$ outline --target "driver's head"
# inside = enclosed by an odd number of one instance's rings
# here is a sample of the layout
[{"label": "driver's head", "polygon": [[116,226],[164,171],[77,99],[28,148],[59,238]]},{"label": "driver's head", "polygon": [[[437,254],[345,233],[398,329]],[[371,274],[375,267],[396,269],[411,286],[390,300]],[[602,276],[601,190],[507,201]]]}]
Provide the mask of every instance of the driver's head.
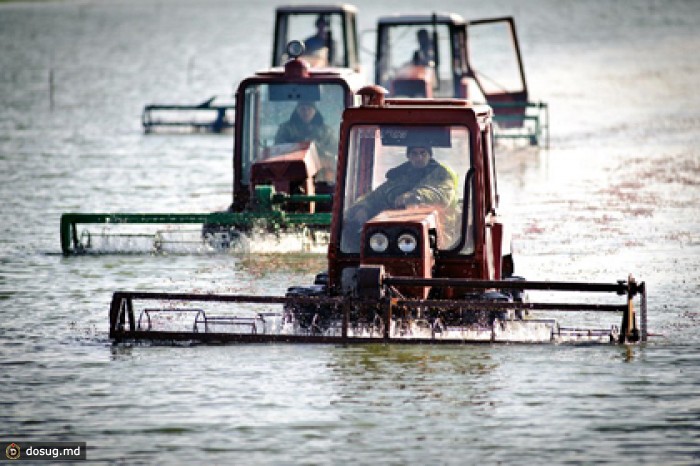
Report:
[{"label": "driver's head", "polygon": [[323,15],[319,15],[315,22],[315,26],[316,26],[319,33],[324,33],[327,31],[328,27],[328,22],[324,16]]},{"label": "driver's head", "polygon": [[432,157],[432,148],[427,146],[409,146],[407,149],[407,157],[414,168],[423,168],[427,166],[430,161]]},{"label": "driver's head", "polygon": [[301,101],[297,104],[296,111],[300,118],[306,123],[310,123],[316,114],[317,110],[314,104],[310,102]]},{"label": "driver's head", "polygon": [[429,35],[427,30],[423,28],[422,28],[417,31],[417,37],[420,45],[423,47],[427,46],[429,43]]}]

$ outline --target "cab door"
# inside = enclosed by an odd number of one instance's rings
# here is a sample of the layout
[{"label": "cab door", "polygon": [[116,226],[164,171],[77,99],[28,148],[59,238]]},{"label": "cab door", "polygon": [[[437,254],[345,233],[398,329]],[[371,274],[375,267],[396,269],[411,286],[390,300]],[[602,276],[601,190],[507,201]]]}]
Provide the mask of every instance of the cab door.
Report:
[{"label": "cab door", "polygon": [[[467,60],[468,76],[473,79],[486,102],[493,107],[500,127],[514,128],[523,126],[528,99],[528,92],[517,34],[513,17],[502,17],[500,18],[481,19],[468,22],[466,27],[467,35]],[[470,95],[470,100],[479,100],[478,96]]]}]

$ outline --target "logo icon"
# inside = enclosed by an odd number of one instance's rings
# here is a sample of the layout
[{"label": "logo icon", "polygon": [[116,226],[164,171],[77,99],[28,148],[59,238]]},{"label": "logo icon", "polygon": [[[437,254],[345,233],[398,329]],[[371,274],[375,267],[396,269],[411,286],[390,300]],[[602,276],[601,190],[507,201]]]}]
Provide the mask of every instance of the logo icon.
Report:
[{"label": "logo icon", "polygon": [[21,451],[20,446],[15,443],[10,443],[6,448],[6,455],[8,459],[12,460],[16,460],[20,458],[20,453]]}]

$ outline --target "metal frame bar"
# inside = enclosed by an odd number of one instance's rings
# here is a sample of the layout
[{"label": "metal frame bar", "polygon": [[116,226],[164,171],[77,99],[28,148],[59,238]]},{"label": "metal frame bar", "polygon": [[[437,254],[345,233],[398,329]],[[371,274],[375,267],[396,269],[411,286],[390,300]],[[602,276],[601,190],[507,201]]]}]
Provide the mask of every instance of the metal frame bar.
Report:
[{"label": "metal frame bar", "polygon": [[[339,296],[292,297],[272,296],[172,293],[131,292],[123,291],[114,293],[110,307],[110,337],[116,341],[131,340],[193,340],[207,342],[289,342],[328,343],[407,342],[389,337],[389,325],[385,325],[383,338],[348,337],[349,316],[353,306],[357,306],[380,310],[385,323],[391,322],[392,314],[401,307],[414,308],[429,306],[441,307],[447,312],[453,309],[472,311],[483,310],[523,309],[568,312],[584,311],[601,312],[621,312],[623,316],[618,343],[647,342],[647,311],[646,288],[644,282],[637,283],[634,279],[612,283],[500,281],[457,279],[418,279],[399,277],[386,277],[381,286],[394,286],[410,284],[414,286],[445,286],[478,289],[509,289],[596,292],[613,293],[626,296],[626,304],[610,305],[583,303],[520,303],[466,300],[424,300],[384,298],[378,300]],[[342,309],[342,336],[255,334],[231,334],[221,333],[149,332],[136,330],[133,300],[246,303],[251,304],[297,304],[329,305]],[[638,331],[636,315],[633,310],[632,300],[640,294],[641,324]],[[464,341],[456,340],[445,341],[425,338],[407,341],[411,343],[459,343]]]},{"label": "metal frame bar", "polygon": [[[231,111],[235,112],[235,104],[211,105],[213,98],[200,104],[194,105],[162,104],[151,104],[144,107],[142,114],[142,125],[146,133],[151,133],[155,128],[178,127],[197,129],[206,129],[215,133],[234,127],[234,119],[230,120],[226,118],[227,111]],[[162,120],[154,117],[152,112],[171,111],[175,112],[180,111],[192,114],[208,112],[216,112],[213,116],[211,121],[198,121],[192,118],[188,119],[184,118],[179,120]]]}]

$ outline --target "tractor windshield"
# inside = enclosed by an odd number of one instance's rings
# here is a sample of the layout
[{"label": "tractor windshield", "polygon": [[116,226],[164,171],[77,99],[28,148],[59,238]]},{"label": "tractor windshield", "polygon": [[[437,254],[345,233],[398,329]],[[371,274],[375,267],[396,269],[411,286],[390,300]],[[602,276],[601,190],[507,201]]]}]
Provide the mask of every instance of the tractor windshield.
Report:
[{"label": "tractor windshield", "polygon": [[469,129],[463,126],[431,126],[357,125],[350,130],[347,160],[347,174],[345,181],[341,251],[348,253],[358,253],[360,249],[357,232],[364,222],[385,210],[407,208],[416,205],[435,206],[439,216],[438,247],[442,250],[468,254],[473,253],[472,212],[465,203],[465,198],[471,198],[471,182],[466,186],[471,165]]},{"label": "tractor windshield", "polygon": [[273,66],[282,66],[289,58],[286,54],[286,48],[288,43],[293,40],[303,40],[307,49],[302,57],[313,67],[348,67],[349,63],[346,57],[343,14],[339,12],[316,13],[312,12],[301,12],[299,13],[290,13],[278,16],[275,49],[273,60]]},{"label": "tractor windshield", "polygon": [[408,24],[404,25],[388,25],[379,29],[379,42],[377,62],[377,79],[380,85],[387,88],[391,97],[452,97],[454,92],[454,78],[452,52],[453,47],[450,27],[446,24]]},{"label": "tractor windshield", "polygon": [[263,160],[271,153],[283,153],[285,145],[307,142],[314,142],[323,169],[317,176],[316,180],[334,185],[337,155],[338,136],[341,116],[345,105],[346,89],[339,83],[281,83],[253,83],[246,87],[244,95],[245,102],[241,114],[236,117],[242,119],[240,157],[242,166],[240,176],[243,184],[249,184],[250,180],[251,165],[256,161]]}]

